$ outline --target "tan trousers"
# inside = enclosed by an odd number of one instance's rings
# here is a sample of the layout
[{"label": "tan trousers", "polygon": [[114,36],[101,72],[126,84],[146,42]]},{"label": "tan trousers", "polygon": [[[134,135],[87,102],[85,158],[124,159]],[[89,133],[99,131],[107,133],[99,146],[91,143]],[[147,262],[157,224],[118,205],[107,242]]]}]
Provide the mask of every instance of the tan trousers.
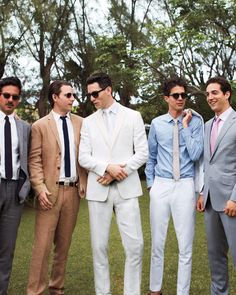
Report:
[{"label": "tan trousers", "polygon": [[36,295],[43,294],[47,286],[48,278],[48,268],[50,252],[54,242],[54,253],[52,269],[49,284],[49,293],[55,295],[64,294],[64,280],[66,268],[66,264],[73,231],[76,224],[77,216],[79,208],[79,200],[78,191],[76,187],[72,187],[60,186],[58,198],[56,203],[52,209],[45,211],[38,209],[36,213],[35,226],[35,234],[29,273],[29,279],[27,289],[27,295]]}]

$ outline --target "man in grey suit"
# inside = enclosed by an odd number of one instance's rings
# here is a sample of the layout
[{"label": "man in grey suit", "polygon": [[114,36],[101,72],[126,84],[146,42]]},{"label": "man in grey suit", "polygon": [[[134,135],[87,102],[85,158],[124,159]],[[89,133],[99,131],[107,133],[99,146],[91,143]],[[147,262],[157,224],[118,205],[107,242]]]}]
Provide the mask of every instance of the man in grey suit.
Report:
[{"label": "man in grey suit", "polygon": [[230,99],[232,94],[232,90],[229,82],[222,77],[216,77],[208,80],[206,84],[206,91],[207,101],[210,107],[215,113],[215,117],[208,121],[205,126],[204,155],[204,170],[205,170],[203,194],[200,195],[197,204],[197,210],[201,212],[205,210],[205,222],[207,238],[208,252],[211,275],[211,295],[225,295],[229,294],[228,274],[228,249],[232,253],[234,265],[236,266],[236,112],[230,107]]},{"label": "man in grey suit", "polygon": [[14,116],[14,111],[20,102],[21,84],[20,79],[13,77],[0,79],[0,160],[0,219],[0,295],[6,295],[8,287],[14,253],[17,232],[21,217],[24,201],[30,189],[30,184],[28,176],[27,164],[28,148],[30,129],[30,125]]}]

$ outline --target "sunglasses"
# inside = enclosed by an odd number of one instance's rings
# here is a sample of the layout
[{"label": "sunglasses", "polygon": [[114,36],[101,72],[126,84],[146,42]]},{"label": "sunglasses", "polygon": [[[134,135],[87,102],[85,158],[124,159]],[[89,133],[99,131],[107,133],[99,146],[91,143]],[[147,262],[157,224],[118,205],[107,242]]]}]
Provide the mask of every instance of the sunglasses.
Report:
[{"label": "sunglasses", "polygon": [[2,96],[6,99],[10,99],[11,96],[13,100],[16,101],[20,99],[20,96],[18,95],[13,95],[9,93],[5,92],[5,93],[0,93],[1,94],[2,94]]},{"label": "sunglasses", "polygon": [[181,93],[177,93],[169,94],[169,96],[171,96],[175,99],[177,100],[181,95],[182,100],[183,99],[187,99],[188,97],[187,93],[183,93],[185,92]]},{"label": "sunglasses", "polygon": [[75,99],[77,99],[77,95],[74,93],[68,93],[64,94],[66,98],[70,99],[73,95],[74,100]]},{"label": "sunglasses", "polygon": [[86,95],[89,100],[91,97],[91,96],[95,98],[98,98],[100,92],[104,91],[107,87],[106,85],[106,87],[101,89],[97,91],[92,91],[94,92],[88,93]]}]

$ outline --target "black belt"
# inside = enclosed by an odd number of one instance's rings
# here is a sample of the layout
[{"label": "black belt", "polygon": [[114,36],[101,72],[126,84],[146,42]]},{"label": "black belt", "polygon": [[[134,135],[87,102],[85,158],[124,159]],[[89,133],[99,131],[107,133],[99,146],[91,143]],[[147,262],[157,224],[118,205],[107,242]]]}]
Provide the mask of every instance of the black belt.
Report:
[{"label": "black belt", "polygon": [[60,181],[56,183],[63,186],[65,186],[76,187],[77,186],[77,182],[72,182],[64,181]]}]

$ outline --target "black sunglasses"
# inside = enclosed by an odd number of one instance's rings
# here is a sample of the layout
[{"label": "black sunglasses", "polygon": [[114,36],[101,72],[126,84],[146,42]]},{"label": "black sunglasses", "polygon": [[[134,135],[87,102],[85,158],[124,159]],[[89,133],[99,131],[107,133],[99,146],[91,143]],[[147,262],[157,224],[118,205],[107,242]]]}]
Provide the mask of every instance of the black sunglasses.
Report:
[{"label": "black sunglasses", "polygon": [[183,93],[185,92],[181,93],[173,93],[168,95],[171,96],[175,99],[177,100],[181,95],[182,99],[187,99],[188,97],[187,93]]},{"label": "black sunglasses", "polygon": [[64,94],[66,98],[70,99],[72,96],[76,99],[77,99],[77,95],[74,93],[67,93],[65,94]]},{"label": "black sunglasses", "polygon": [[16,101],[20,99],[20,96],[18,95],[13,95],[9,93],[5,92],[6,93],[1,93],[4,98],[6,99],[10,99],[11,96],[12,98],[12,99]]},{"label": "black sunglasses", "polygon": [[97,91],[93,91],[92,93],[87,93],[86,95],[88,99],[90,99],[92,95],[94,98],[98,98],[100,92],[104,91],[107,87],[106,85],[106,87],[101,89]]}]

